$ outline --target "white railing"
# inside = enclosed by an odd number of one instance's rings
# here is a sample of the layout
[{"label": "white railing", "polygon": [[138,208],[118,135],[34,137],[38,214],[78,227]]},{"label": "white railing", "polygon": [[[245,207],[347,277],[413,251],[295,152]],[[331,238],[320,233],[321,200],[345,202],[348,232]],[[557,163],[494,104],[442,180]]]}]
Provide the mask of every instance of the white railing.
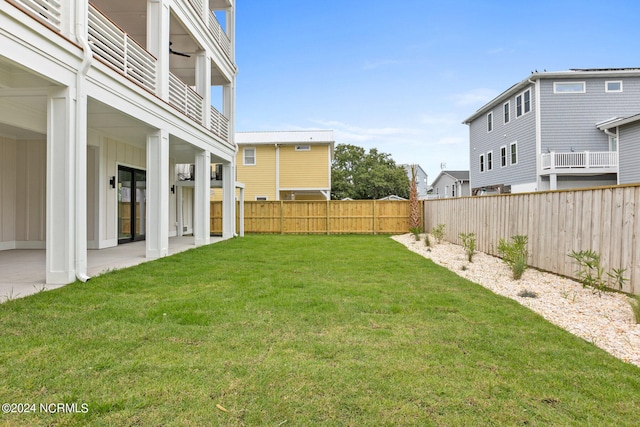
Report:
[{"label": "white railing", "polygon": [[177,108],[182,112],[196,121],[201,124],[203,123],[203,98],[190,87],[173,74],[169,73],[169,100],[170,104]]},{"label": "white railing", "polygon": [[229,139],[229,119],[221,113],[211,106],[210,111],[210,129],[213,133],[221,138],[226,141],[230,140]]},{"label": "white railing", "polygon": [[41,20],[41,21],[51,25],[60,32],[61,28],[61,5],[59,1],[53,0],[13,0],[13,2],[28,12],[37,19]]},{"label": "white railing", "polygon": [[223,51],[228,56],[226,57],[231,58],[231,43],[227,35],[222,28],[217,19],[213,11],[209,11],[209,24],[208,26],[214,38],[218,43]]},{"label": "white railing", "polygon": [[595,152],[583,151],[581,152],[559,152],[543,153],[541,156],[542,170],[555,169],[569,169],[580,168],[584,169],[597,168],[618,168],[618,152]]},{"label": "white railing", "polygon": [[117,70],[149,90],[155,91],[156,85],[156,59],[125,32],[93,6],[89,4],[89,24],[88,37],[93,53]]},{"label": "white railing", "polygon": [[198,16],[200,17],[204,7],[203,5],[203,1],[201,0],[189,0],[189,1],[197,12]]}]

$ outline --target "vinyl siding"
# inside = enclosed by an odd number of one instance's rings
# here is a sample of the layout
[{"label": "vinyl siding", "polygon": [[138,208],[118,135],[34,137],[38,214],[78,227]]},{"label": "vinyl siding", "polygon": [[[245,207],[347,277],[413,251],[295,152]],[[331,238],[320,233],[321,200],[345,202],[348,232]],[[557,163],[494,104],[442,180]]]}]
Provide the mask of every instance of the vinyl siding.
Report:
[{"label": "vinyl siding", "polygon": [[[510,121],[504,124],[504,104],[508,100],[503,100],[493,107],[493,131],[487,132],[486,113],[480,116],[470,123],[469,127],[470,135],[470,187],[475,188],[484,186],[522,184],[536,181],[537,174],[536,167],[536,150],[535,127],[536,102],[534,85],[530,85],[531,95],[531,111],[516,118],[516,97],[525,91],[518,92],[509,98],[510,106]],[[518,156],[518,161],[516,165],[511,165],[509,152],[506,167],[501,167],[500,158],[500,147],[507,146],[508,151],[512,142],[517,142]],[[493,152],[493,170],[489,171],[486,168],[486,154],[489,150]],[[485,154],[485,172],[480,172],[480,154]]]},{"label": "vinyl siding", "polygon": [[619,133],[619,183],[623,184],[640,183],[640,123],[637,122],[631,125],[621,127]]},{"label": "vinyl siding", "polygon": [[[608,151],[608,138],[606,134],[596,128],[596,124],[615,117],[626,117],[638,113],[640,96],[640,78],[609,78],[604,77],[590,79],[578,78],[574,80],[586,82],[586,93],[573,93],[553,94],[553,83],[559,81],[572,81],[568,79],[555,79],[541,80],[540,95],[542,103],[541,110],[541,148],[543,153],[549,151],[561,152],[576,151]],[[605,92],[605,82],[611,80],[623,80],[623,92],[619,93],[611,92]]]},{"label": "vinyl siding", "polygon": [[[256,164],[253,166],[243,166],[243,149],[245,146],[240,146],[237,155],[237,181],[241,182],[245,184],[245,200],[250,201],[254,201],[256,196],[267,196],[269,200],[276,200],[276,175],[275,171],[276,157],[276,150],[274,145],[256,145]],[[255,147],[250,145],[245,145],[248,147]]]},{"label": "vinyl siding", "polygon": [[12,139],[4,138],[0,137],[0,248],[6,248],[1,244],[6,243],[8,249],[13,247],[15,240],[15,231],[16,213],[15,209],[16,203],[16,181],[18,176],[16,167],[17,161],[17,142]]},{"label": "vinyl siding", "polygon": [[311,145],[310,151],[295,151],[295,145],[286,145],[280,147],[280,188],[285,189],[327,189],[330,187],[329,172],[329,157],[328,146],[320,145]]}]

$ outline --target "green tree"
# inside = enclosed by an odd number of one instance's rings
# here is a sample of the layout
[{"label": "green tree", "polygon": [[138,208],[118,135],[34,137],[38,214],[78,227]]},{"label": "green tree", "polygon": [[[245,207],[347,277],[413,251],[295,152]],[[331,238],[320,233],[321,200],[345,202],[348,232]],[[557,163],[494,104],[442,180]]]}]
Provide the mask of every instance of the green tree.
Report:
[{"label": "green tree", "polygon": [[374,148],[367,153],[364,148],[348,144],[338,144],[335,149],[332,165],[332,199],[350,198],[355,199],[377,199],[391,195],[395,195],[406,198],[409,196],[409,180],[403,167],[397,165],[389,154],[380,152]]}]

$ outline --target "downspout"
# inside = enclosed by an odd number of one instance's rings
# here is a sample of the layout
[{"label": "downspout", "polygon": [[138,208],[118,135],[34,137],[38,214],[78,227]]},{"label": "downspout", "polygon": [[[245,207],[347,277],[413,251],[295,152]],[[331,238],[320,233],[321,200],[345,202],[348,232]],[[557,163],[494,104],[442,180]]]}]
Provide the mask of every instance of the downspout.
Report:
[{"label": "downspout", "polygon": [[[76,4],[76,39],[83,49],[83,59],[76,76],[76,127],[75,132],[76,142],[75,181],[76,195],[75,200],[76,224],[79,218],[84,217],[83,223],[86,231],[86,176],[87,123],[86,118],[87,110],[86,96],[84,88],[84,82],[92,61],[93,53],[85,35],[87,31],[84,24],[88,20],[78,18],[87,13],[87,3],[79,1]],[[75,232],[75,266],[76,278],[82,282],[87,282],[90,278],[87,273],[87,262],[86,233],[82,234]],[[82,201],[85,205],[83,208],[78,198],[82,191],[85,195]],[[77,178],[84,175],[84,182],[80,183]],[[78,159],[78,153],[84,153],[84,158]],[[78,120],[83,116],[85,120]],[[85,166],[80,166],[83,161]]]},{"label": "downspout", "polygon": [[541,117],[540,104],[541,106],[540,97],[540,87],[539,80],[533,80],[529,77],[528,82],[534,85],[535,101],[535,132],[536,146],[535,153],[536,175],[536,192],[540,188],[542,183],[541,174],[541,158],[542,150],[541,143],[542,145],[541,136]]}]

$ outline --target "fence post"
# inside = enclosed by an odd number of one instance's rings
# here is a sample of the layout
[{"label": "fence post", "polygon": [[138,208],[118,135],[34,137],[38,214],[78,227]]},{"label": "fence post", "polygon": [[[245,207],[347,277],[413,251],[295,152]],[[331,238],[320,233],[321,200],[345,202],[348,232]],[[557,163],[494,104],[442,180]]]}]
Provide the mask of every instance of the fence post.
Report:
[{"label": "fence post", "polygon": [[280,226],[281,234],[284,234],[284,215],[283,202],[281,199],[280,204]]},{"label": "fence post", "polygon": [[372,218],[373,224],[373,234],[376,235],[377,233],[376,221],[377,217],[376,206],[376,200],[373,200]]},{"label": "fence post", "polygon": [[326,234],[329,235],[330,233],[330,200],[327,200],[326,203]]}]

